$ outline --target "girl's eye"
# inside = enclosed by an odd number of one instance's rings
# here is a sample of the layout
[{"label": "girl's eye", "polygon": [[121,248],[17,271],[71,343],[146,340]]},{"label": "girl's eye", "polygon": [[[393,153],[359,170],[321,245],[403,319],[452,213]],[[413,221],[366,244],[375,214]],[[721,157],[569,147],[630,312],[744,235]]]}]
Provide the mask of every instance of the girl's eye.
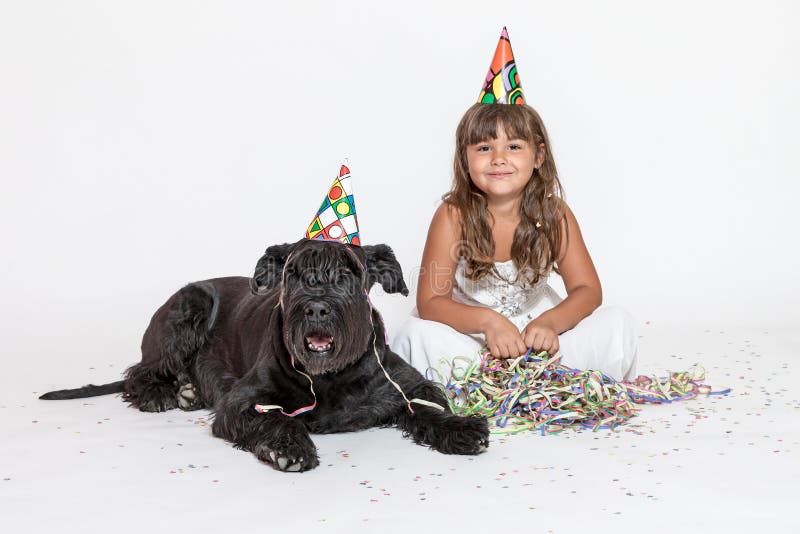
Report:
[{"label": "girl's eye", "polygon": [[517,144],[513,144],[509,146],[510,151],[511,150],[520,150],[522,149],[521,145]]},{"label": "girl's eye", "polygon": [[480,145],[475,149],[479,152],[487,152],[489,149],[488,145]]}]

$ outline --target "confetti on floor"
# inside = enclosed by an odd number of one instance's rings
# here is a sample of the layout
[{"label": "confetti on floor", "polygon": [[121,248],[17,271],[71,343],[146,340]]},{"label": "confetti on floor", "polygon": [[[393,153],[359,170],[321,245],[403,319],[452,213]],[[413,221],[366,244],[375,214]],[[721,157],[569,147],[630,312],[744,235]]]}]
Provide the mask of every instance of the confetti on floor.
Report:
[{"label": "confetti on floor", "polygon": [[[650,326],[643,333],[641,353],[650,356],[641,366],[659,377],[668,369],[688,369],[694,361],[705,363],[709,384],[735,386],[728,396],[701,395],[688,402],[635,406],[638,415],[604,432],[579,431],[554,433],[542,440],[540,431],[493,435],[487,453],[468,457],[444,455],[413,444],[394,428],[313,437],[320,456],[320,467],[306,474],[279,473],[211,435],[209,411],[148,414],[130,409],[114,396],[57,404],[32,401],[31,391],[43,389],[33,368],[18,375],[24,378],[17,388],[1,390],[5,432],[0,470],[0,502],[9,503],[0,519],[0,531],[28,532],[37,502],[47,501],[51,520],[70,525],[76,516],[107,523],[118,517],[128,517],[120,532],[140,530],[154,521],[180,521],[181,528],[225,530],[222,521],[237,518],[243,528],[258,507],[269,511],[271,528],[361,532],[401,532],[412,526],[445,530],[452,527],[452,515],[442,511],[464,508],[465,503],[502,503],[502,521],[534,520],[538,532],[628,531],[646,524],[651,532],[667,532],[675,526],[652,521],[652,517],[681,517],[693,530],[742,532],[766,529],[777,532],[800,531],[797,519],[782,512],[791,509],[794,481],[799,471],[800,429],[796,342],[759,332],[736,335],[732,329],[709,328],[689,333]],[[169,504],[144,518],[125,516],[130,506],[130,494],[108,490],[124,482],[152,502]],[[470,529],[496,528],[498,515],[474,512],[466,522]],[[290,514],[299,502],[314,502],[314,513]],[[181,507],[204,511],[197,514],[165,515]],[[677,336],[687,351],[674,350]],[[224,503],[224,515],[211,513]]]}]

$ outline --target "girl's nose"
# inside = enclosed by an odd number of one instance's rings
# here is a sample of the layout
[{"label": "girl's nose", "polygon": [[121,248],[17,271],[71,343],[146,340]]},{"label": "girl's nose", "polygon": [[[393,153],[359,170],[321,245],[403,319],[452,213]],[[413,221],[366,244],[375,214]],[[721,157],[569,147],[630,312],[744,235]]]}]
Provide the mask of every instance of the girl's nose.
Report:
[{"label": "girl's nose", "polygon": [[492,164],[501,164],[506,163],[506,154],[504,150],[500,149],[499,150],[495,150],[493,153],[492,160]]}]

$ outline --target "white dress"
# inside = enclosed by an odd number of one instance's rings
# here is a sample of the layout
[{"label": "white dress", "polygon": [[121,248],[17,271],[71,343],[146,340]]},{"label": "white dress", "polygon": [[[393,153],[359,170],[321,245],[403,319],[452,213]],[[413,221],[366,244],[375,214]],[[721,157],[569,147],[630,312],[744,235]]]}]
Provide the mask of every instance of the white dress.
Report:
[{"label": "white dress", "polygon": [[[636,376],[638,338],[636,322],[628,312],[617,306],[601,306],[572,329],[559,335],[561,363],[573,368],[598,370],[617,380],[634,380]],[[456,267],[452,300],[468,305],[488,307],[500,313],[514,323],[520,331],[532,320],[560,303],[562,299],[543,277],[533,286],[517,278],[518,272],[512,261],[494,263],[501,278],[490,275],[474,282],[465,276],[466,261],[461,258]],[[390,340],[391,349],[431,379],[446,380],[440,373],[429,371],[429,367],[440,371],[442,364],[457,356],[474,359],[485,342],[481,334],[468,335],[459,332],[446,324],[420,319],[415,308],[411,317]]]}]

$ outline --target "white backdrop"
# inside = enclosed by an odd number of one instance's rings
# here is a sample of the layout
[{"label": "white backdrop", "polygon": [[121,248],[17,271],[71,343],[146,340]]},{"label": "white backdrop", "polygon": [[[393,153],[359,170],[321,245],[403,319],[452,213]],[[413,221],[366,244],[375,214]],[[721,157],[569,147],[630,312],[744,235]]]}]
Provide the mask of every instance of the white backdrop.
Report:
[{"label": "white backdrop", "polygon": [[[45,353],[54,359],[104,351],[113,361],[136,362],[139,339],[153,311],[170,293],[189,281],[225,275],[249,275],[266,245],[300,238],[344,157],[350,159],[363,242],[392,244],[412,289],[431,213],[450,184],[454,129],[463,111],[476,99],[502,26],[507,24],[527,98],[548,125],[568,202],[577,216],[605,287],[605,302],[623,304],[643,321],[783,327],[800,325],[797,245],[800,103],[798,8],[794,2],[613,2],[525,2],[335,2],[1,1],[0,6],[0,153],[2,252],[0,282],[3,359]],[[392,329],[409,313],[414,299],[377,294],[376,301]]]}]

